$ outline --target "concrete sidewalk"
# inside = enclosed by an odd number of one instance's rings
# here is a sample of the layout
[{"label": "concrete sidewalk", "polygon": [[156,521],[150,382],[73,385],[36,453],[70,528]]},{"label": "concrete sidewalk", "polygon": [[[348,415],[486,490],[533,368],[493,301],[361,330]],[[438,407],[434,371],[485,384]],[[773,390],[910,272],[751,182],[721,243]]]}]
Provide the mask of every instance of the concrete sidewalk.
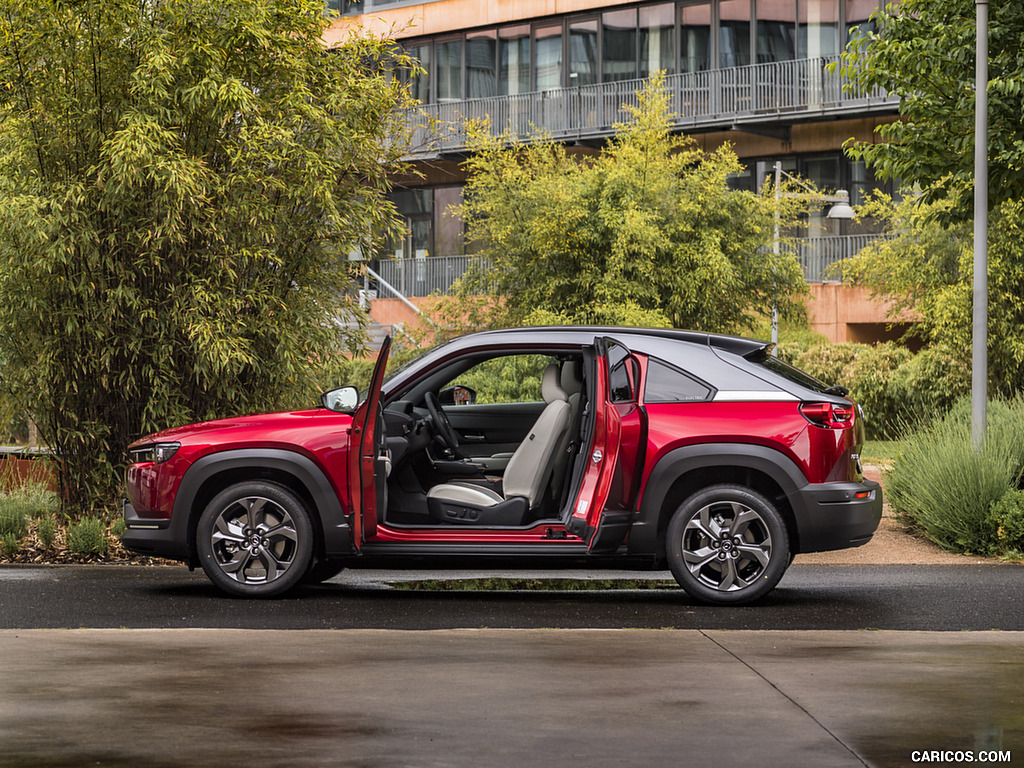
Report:
[{"label": "concrete sidewalk", "polygon": [[942,758],[1024,765],[1024,633],[788,632],[614,630],[262,631],[228,630],[0,630],[0,766],[388,766],[795,766],[903,766]]}]

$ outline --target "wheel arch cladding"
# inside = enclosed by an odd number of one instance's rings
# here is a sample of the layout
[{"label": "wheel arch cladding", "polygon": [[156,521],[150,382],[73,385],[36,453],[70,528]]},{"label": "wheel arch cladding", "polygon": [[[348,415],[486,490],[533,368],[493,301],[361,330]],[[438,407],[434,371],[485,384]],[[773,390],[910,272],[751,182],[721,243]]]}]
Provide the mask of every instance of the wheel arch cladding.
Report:
[{"label": "wheel arch cladding", "polygon": [[311,459],[293,451],[273,449],[239,449],[213,453],[199,459],[186,472],[175,498],[174,519],[187,520],[190,557],[196,559],[195,534],[199,518],[208,504],[219,492],[236,483],[248,480],[263,480],[277,483],[297,494],[309,511],[314,530],[314,544],[318,555],[351,553],[352,547],[350,528],[341,502],[324,473]]},{"label": "wheel arch cladding", "polygon": [[786,524],[791,552],[800,552],[798,515],[792,503],[799,489],[807,484],[807,480],[794,462],[779,451],[760,445],[735,443],[694,444],[673,450],[662,457],[651,472],[629,540],[630,551],[637,553],[654,553],[658,558],[664,555],[662,543],[672,514],[690,496],[702,488],[718,484],[736,484],[748,487],[764,496],[775,505]]}]

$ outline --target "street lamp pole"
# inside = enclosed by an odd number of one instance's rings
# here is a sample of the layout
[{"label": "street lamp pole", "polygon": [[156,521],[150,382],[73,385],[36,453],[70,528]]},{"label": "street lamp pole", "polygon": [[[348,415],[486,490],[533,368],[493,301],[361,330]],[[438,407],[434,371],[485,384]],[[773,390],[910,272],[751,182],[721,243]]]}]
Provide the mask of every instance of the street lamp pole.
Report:
[{"label": "street lamp pole", "polygon": [[773,254],[773,294],[771,324],[771,330],[772,356],[777,355],[779,320],[777,304],[777,282],[775,271],[779,259],[781,247],[780,240],[780,206],[782,197],[781,184],[782,169],[780,160],[775,162],[775,170],[774,188],[775,196],[774,225]]},{"label": "street lamp pole", "polygon": [[988,222],[988,166],[987,157],[988,111],[987,87],[988,77],[988,0],[976,0],[976,87],[974,216],[973,309],[972,392],[972,442],[979,449],[984,441],[987,428],[987,350],[988,294],[987,268],[988,254],[987,240]]}]

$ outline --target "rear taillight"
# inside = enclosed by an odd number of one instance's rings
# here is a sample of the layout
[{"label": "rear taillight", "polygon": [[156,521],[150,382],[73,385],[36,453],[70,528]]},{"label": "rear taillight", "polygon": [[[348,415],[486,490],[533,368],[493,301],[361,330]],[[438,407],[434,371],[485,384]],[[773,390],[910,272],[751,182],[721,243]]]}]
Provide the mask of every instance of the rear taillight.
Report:
[{"label": "rear taillight", "polygon": [[800,412],[811,424],[826,428],[841,429],[851,427],[853,416],[853,407],[828,403],[804,403],[800,405]]}]

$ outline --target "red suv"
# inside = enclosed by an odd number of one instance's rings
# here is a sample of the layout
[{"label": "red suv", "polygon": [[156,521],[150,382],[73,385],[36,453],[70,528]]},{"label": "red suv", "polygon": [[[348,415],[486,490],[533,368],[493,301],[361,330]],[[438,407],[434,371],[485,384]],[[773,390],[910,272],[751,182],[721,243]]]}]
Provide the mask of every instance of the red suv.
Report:
[{"label": "red suv", "polygon": [[672,330],[562,327],[492,331],[463,336],[429,351],[384,380],[389,343],[382,349],[367,392],[345,387],[324,394],[321,406],[307,411],[225,419],[158,432],[130,445],[125,544],[133,551],[202,566],[211,581],[230,594],[255,597],[277,595],[301,583],[325,581],[343,568],[466,563],[555,567],[614,561],[625,567],[669,568],[685,591],[706,604],[743,604],[762,597],[775,587],[796,553],[853,547],[868,542],[879,523],[882,506],[880,486],[863,478],[859,454],[864,435],[861,412],[841,387],[829,387],[772,356],[769,344],[742,338]]}]

